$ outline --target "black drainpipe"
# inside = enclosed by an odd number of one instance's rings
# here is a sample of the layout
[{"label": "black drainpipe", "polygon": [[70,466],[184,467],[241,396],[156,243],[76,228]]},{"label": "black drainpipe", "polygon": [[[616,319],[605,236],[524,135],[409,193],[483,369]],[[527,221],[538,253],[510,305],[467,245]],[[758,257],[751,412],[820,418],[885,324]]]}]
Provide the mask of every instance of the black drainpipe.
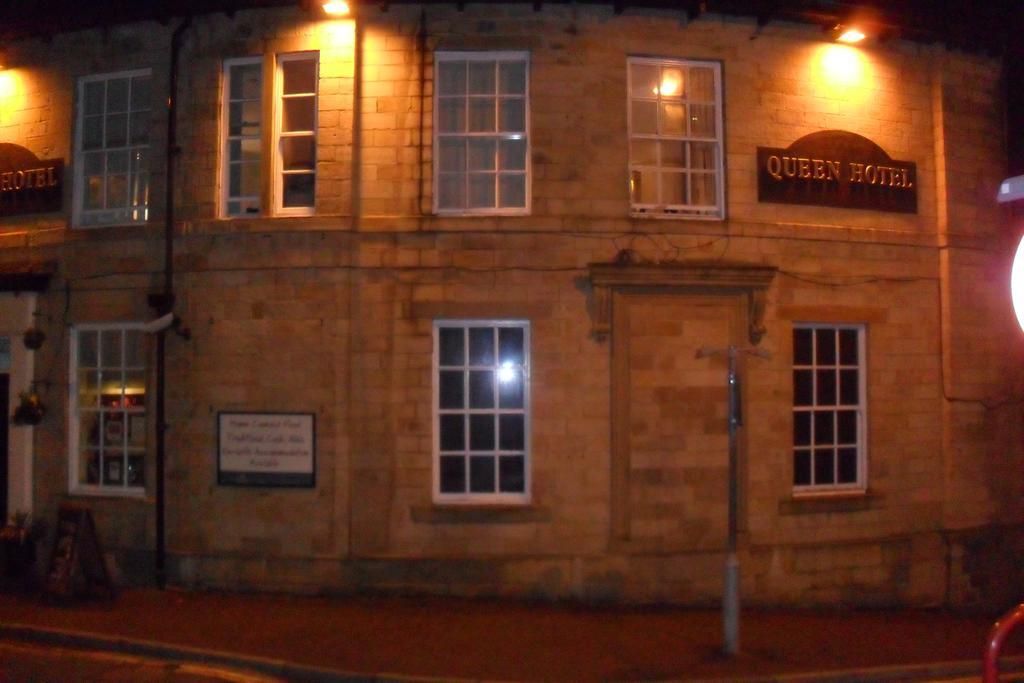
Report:
[{"label": "black drainpipe", "polygon": [[[176,118],[177,106],[178,64],[183,35],[192,22],[192,17],[187,15],[175,29],[171,38],[167,108],[167,136],[165,154],[165,184],[164,279],[163,292],[149,297],[149,303],[160,316],[173,312],[174,304],[173,267],[175,165],[181,150],[177,144]],[[166,340],[168,331],[173,328],[166,328],[157,332],[156,359],[156,422],[155,555],[155,578],[157,586],[162,589],[166,586],[165,497],[165,438],[167,429],[166,418]]]}]

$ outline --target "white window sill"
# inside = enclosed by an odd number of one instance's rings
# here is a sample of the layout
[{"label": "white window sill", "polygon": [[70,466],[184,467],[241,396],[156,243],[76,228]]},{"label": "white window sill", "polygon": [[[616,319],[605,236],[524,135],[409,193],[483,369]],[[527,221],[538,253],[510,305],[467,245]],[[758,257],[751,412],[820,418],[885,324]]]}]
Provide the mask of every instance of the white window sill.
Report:
[{"label": "white window sill", "polygon": [[855,512],[876,509],[882,506],[886,500],[884,496],[861,489],[844,489],[835,491],[823,490],[793,492],[792,496],[780,499],[778,505],[778,512],[780,516],[792,515],[845,512]]}]

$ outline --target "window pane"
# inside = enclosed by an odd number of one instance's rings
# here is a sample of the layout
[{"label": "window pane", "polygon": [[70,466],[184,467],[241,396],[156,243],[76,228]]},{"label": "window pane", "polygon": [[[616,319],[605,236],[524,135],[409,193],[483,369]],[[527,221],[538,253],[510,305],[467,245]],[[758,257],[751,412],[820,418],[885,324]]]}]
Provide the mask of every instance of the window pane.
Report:
[{"label": "window pane", "polygon": [[468,132],[496,132],[495,115],[495,102],[494,98],[478,98],[469,99],[469,119]]},{"label": "window pane", "polygon": [[471,171],[481,171],[494,170],[496,160],[495,156],[496,148],[496,140],[492,138],[470,138],[468,141],[468,169]]},{"label": "window pane", "polygon": [[[85,408],[99,408],[99,376],[98,372],[90,370],[80,370],[78,376],[78,396],[79,406]],[[92,443],[98,443],[97,440]]]},{"label": "window pane", "polygon": [[464,416],[460,414],[458,415],[441,415],[439,420],[440,424],[440,450],[445,451],[461,451],[465,450],[465,445]]},{"label": "window pane", "polygon": [[503,98],[500,102],[499,130],[503,132],[520,132],[525,131],[526,125],[525,100],[518,98],[511,99]]},{"label": "window pane", "polygon": [[683,72],[681,68],[672,66],[666,66],[661,69],[660,81],[658,85],[658,94],[663,99],[679,99],[685,95],[685,84],[683,76]]},{"label": "window pane", "polygon": [[499,487],[501,492],[505,492],[516,493],[525,491],[525,458],[520,455],[515,456],[502,456],[499,460]]},{"label": "window pane", "polygon": [[691,173],[690,178],[691,190],[690,203],[694,206],[713,206],[717,204],[717,188],[715,182],[715,175],[708,173]]},{"label": "window pane", "polygon": [[127,471],[127,478],[126,485],[141,487],[145,485],[145,470],[144,466],[145,462],[143,457],[139,456],[133,456],[128,458]]},{"label": "window pane", "polygon": [[833,328],[815,329],[816,355],[816,363],[823,365],[830,365],[835,364],[836,357],[835,332]]},{"label": "window pane", "polygon": [[818,370],[816,373],[816,404],[820,406],[828,406],[836,404],[836,375],[834,370]]},{"label": "window pane", "polygon": [[714,88],[714,72],[711,68],[703,67],[690,67],[688,70],[688,96],[690,100],[701,102],[714,102],[716,98]]},{"label": "window pane", "polygon": [[102,367],[120,370],[122,362],[122,349],[121,342],[122,334],[121,330],[109,330],[100,332]]},{"label": "window pane", "polygon": [[840,402],[844,405],[855,405],[859,404],[859,372],[856,370],[839,370],[840,382]]},{"label": "window pane", "polygon": [[470,94],[494,94],[496,91],[496,62],[492,61],[470,61],[468,64],[468,85]]},{"label": "window pane", "polygon": [[467,166],[466,140],[463,138],[456,138],[444,137],[439,140],[439,167],[441,171],[448,172],[465,173]]},{"label": "window pane", "polygon": [[631,103],[632,114],[631,127],[631,133],[636,134],[658,134],[658,106],[656,102],[650,101],[640,101],[638,100]]},{"label": "window pane", "polygon": [[313,131],[314,127],[316,101],[314,97],[293,97],[282,100],[282,120],[281,127],[283,132],[290,132]]},{"label": "window pane", "polygon": [[302,93],[316,93],[317,63],[316,59],[310,58],[303,59],[287,59],[281,61],[282,81],[282,87],[284,95]]},{"label": "window pane", "polygon": [[794,451],[794,485],[801,486],[811,484],[811,456],[810,451]]},{"label": "window pane", "polygon": [[230,70],[230,99],[237,100],[241,99],[258,100],[262,98],[262,64],[245,64],[232,66]]},{"label": "window pane", "polygon": [[686,133],[685,116],[686,107],[683,104],[671,102],[662,102],[660,108],[661,115],[660,120],[660,133],[663,135],[682,135]]},{"label": "window pane", "polygon": [[466,102],[464,99],[450,98],[441,98],[439,101],[439,117],[438,126],[439,132],[446,133],[456,133],[465,132],[466,128],[466,121],[465,116]]},{"label": "window pane", "polygon": [[812,334],[812,330],[805,328],[794,328],[793,333],[793,352],[795,365],[809,365],[812,361],[812,351],[813,347]]},{"label": "window pane", "polygon": [[494,407],[494,372],[490,370],[484,371],[471,371],[469,374],[469,382],[470,400],[469,407],[472,409],[485,409]]},{"label": "window pane", "polygon": [[498,206],[502,208],[510,208],[525,207],[526,203],[525,186],[525,174],[501,174],[499,177],[499,191]]},{"label": "window pane", "polygon": [[658,162],[658,144],[656,141],[643,139],[632,139],[630,142],[630,162],[634,165],[656,165]]},{"label": "window pane", "polygon": [[712,143],[705,143],[695,142],[693,143],[688,143],[690,150],[689,167],[695,169],[713,170],[717,167],[716,160],[716,146]]},{"label": "window pane", "polygon": [[464,407],[464,375],[462,371],[441,371],[439,374],[439,407],[442,409],[459,409]]},{"label": "window pane", "polygon": [[461,95],[466,93],[467,86],[466,81],[466,63],[463,61],[440,61],[438,64],[438,74],[439,94],[444,95]]},{"label": "window pane", "polygon": [[470,459],[470,492],[479,493],[493,492],[495,489],[495,460],[494,456],[472,456]]},{"label": "window pane", "polygon": [[849,329],[840,329],[839,333],[840,363],[844,365],[856,365],[858,362],[858,346],[857,339],[858,335],[857,330]]},{"label": "window pane", "polygon": [[631,172],[630,186],[632,202],[643,204],[656,204],[658,201],[657,188],[657,175],[656,171],[650,170],[635,170]]},{"label": "window pane", "polygon": [[661,165],[664,167],[684,167],[687,165],[686,160],[686,143],[678,141],[666,141],[660,143],[661,155]]},{"label": "window pane", "polygon": [[286,137],[281,139],[282,161],[284,170],[312,170],[315,165],[315,142],[313,136]]},{"label": "window pane", "polygon": [[457,365],[463,365],[465,361],[464,340],[464,332],[462,328],[439,328],[440,364],[446,366]]},{"label": "window pane", "polygon": [[495,416],[490,414],[481,415],[473,414],[470,417],[470,450],[477,451],[492,451],[495,447]]},{"label": "window pane", "polygon": [[520,414],[504,414],[499,416],[499,446],[500,450],[523,450],[525,447],[525,425],[524,416]]},{"label": "window pane", "polygon": [[105,144],[106,148],[123,146],[127,143],[128,137],[127,131],[128,125],[128,114],[121,113],[107,116],[105,122]]},{"label": "window pane", "polygon": [[103,147],[103,133],[104,117],[100,116],[86,116],[83,121],[82,136],[82,143],[83,149],[98,149]]},{"label": "window pane", "polygon": [[248,101],[244,102],[231,102],[229,108],[229,135],[245,135],[249,136],[258,135],[262,118],[261,102],[256,101]]},{"label": "window pane", "polygon": [[438,177],[438,208],[447,209],[464,208],[466,205],[465,189],[466,179],[464,175],[455,175],[445,174]]},{"label": "window pane", "polygon": [[498,381],[499,400],[499,407],[504,409],[513,408],[522,408],[524,404],[524,388],[522,371],[503,367],[498,370],[499,382]]},{"label": "window pane", "polygon": [[503,170],[525,170],[526,166],[526,139],[521,139],[509,140],[505,139],[500,141],[499,146],[499,168]]},{"label": "window pane", "polygon": [[285,208],[294,207],[314,207],[315,175],[303,173],[301,174],[284,174],[283,179],[283,193],[282,204]]},{"label": "window pane", "polygon": [[715,132],[716,125],[715,116],[715,109],[714,105],[691,104],[689,107],[689,134],[695,137],[708,138],[712,138],[716,137]]},{"label": "window pane", "polygon": [[512,363],[518,365],[523,364],[524,330],[519,327],[499,327],[498,332],[499,356],[499,364]]},{"label": "window pane", "polygon": [[494,328],[471,327],[469,331],[470,361],[470,365],[494,365]]},{"label": "window pane", "polygon": [[820,485],[827,484],[831,484],[835,482],[835,469],[834,464],[835,452],[831,449],[816,449],[814,452],[814,483]]},{"label": "window pane", "polygon": [[834,413],[831,411],[816,411],[814,414],[814,442],[816,445],[827,444],[833,444],[835,441],[834,428]]},{"label": "window pane", "polygon": [[499,92],[502,94],[525,94],[526,90],[526,62],[517,61],[515,62],[501,62],[499,65]]},{"label": "window pane", "polygon": [[461,456],[442,456],[440,459],[440,490],[444,493],[460,493],[465,491],[466,486],[465,463],[465,458]]},{"label": "window pane", "polygon": [[478,174],[472,174],[469,178],[469,187],[468,206],[472,208],[492,208],[496,206],[496,193],[495,184],[496,174],[492,173]]},{"label": "window pane", "polygon": [[844,444],[855,444],[857,441],[857,411],[838,411],[837,416],[837,443]]},{"label": "window pane", "polygon": [[98,115],[102,115],[104,111],[105,93],[105,81],[91,81],[84,84],[83,113],[87,116]]},{"label": "window pane", "polygon": [[850,484],[857,482],[857,451],[853,448],[842,448],[838,450],[838,483]]},{"label": "window pane", "polygon": [[668,205],[681,205],[689,203],[686,184],[687,174],[683,173],[666,172],[661,174],[661,203]]},{"label": "window pane", "polygon": [[128,108],[129,78],[112,78],[107,80],[106,99],[106,111],[108,114],[113,113],[126,112]]},{"label": "window pane", "polygon": [[141,368],[145,367],[145,339],[142,331],[135,329],[125,330],[124,336],[125,352],[125,366],[128,368]]},{"label": "window pane", "polygon": [[78,332],[78,362],[80,367],[94,367],[98,365],[97,347],[98,345],[98,333],[94,331],[83,331]]},{"label": "window pane", "polygon": [[130,115],[129,124],[129,141],[133,144],[143,144],[148,142],[150,129],[149,111],[137,112]]},{"label": "window pane", "polygon": [[634,63],[630,65],[630,78],[631,96],[635,98],[639,97],[646,98],[651,98],[656,97],[659,91],[659,67],[655,65],[639,63]]}]

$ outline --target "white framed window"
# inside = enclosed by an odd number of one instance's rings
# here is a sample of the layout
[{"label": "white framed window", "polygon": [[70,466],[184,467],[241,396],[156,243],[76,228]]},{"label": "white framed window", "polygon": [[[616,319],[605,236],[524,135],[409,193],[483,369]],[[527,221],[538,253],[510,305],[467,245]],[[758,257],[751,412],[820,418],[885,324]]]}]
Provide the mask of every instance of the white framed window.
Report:
[{"label": "white framed window", "polygon": [[69,482],[72,493],[112,495],[144,495],[146,452],[146,389],[145,335],[141,324],[125,324],[85,324],[72,327],[70,354]]},{"label": "white framed window", "polygon": [[223,216],[259,215],[261,211],[261,177],[263,162],[263,59],[258,57],[226,60],[224,64],[224,105],[222,109],[222,126],[225,149],[222,158]]},{"label": "white framed window", "polygon": [[[221,213],[224,217],[271,215],[313,215],[315,208],[316,185],[319,52],[280,53],[274,57],[272,70],[268,73],[264,56],[225,60],[224,64],[222,98]],[[270,88],[265,87],[265,73],[273,74]],[[269,129],[263,122],[268,111],[271,117]],[[270,209],[263,205],[268,196]]]},{"label": "white framed window", "polygon": [[798,323],[793,326],[793,481],[794,493],[862,491],[866,488],[866,465],[865,326],[849,325]]},{"label": "white framed window", "polygon": [[724,218],[723,134],[721,64],[717,62],[633,57],[628,59],[629,192],[632,214],[668,217]]},{"label": "white framed window", "polygon": [[485,214],[507,215],[528,214],[531,201],[529,150],[529,53],[514,52],[436,52],[435,57],[434,132],[434,211],[439,214],[462,215]]},{"label": "white framed window", "polygon": [[74,207],[77,226],[86,227],[143,223],[147,220],[150,183],[150,113],[152,102],[150,69],[81,77],[78,83],[78,109],[75,148],[75,178]]},{"label": "white framed window", "polygon": [[434,500],[447,503],[525,503],[530,498],[530,390],[530,326],[526,320],[441,320],[434,323]]}]

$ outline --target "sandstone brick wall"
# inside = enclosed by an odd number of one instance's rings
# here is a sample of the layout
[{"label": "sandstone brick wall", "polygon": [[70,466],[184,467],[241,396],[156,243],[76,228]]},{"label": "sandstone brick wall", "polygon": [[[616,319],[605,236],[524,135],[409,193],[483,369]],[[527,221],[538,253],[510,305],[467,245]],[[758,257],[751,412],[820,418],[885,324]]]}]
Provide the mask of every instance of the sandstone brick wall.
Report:
[{"label": "sandstone brick wall", "polygon": [[[721,592],[725,452],[697,472],[675,466],[670,448],[637,475],[626,497],[656,544],[612,543],[613,498],[613,343],[591,335],[595,303],[585,267],[630,249],[640,261],[743,262],[778,267],[766,299],[764,347],[772,356],[746,362],[740,520],[744,599],[764,603],[936,604],[993,594],[989,536],[974,531],[1020,523],[1019,345],[1004,287],[1010,254],[1004,221],[992,201],[1004,165],[997,61],[895,40],[854,53],[865,82],[838,86],[821,77],[828,55],[817,28],[708,15],[688,24],[677,14],[576,5],[426,7],[422,55],[418,6],[360,9],[359,23],[316,24],[295,8],[199,17],[183,43],[175,305],[192,338],[168,337],[168,542],[174,580],[196,585],[301,590],[383,589],[704,603]],[[438,318],[528,318],[532,339],[531,504],[521,509],[455,510],[432,504],[432,323]],[[153,117],[153,220],[144,228],[71,229],[66,215],[0,219],[0,263],[55,259],[59,273],[37,304],[50,343],[37,355],[36,375],[51,377],[48,420],[34,430],[35,506],[46,517],[67,492],[67,324],[150,318],[144,295],[161,287],[162,114]],[[530,51],[532,210],[528,217],[443,218],[431,215],[433,50],[510,49]],[[218,219],[220,80],[225,57],[320,49],[317,216],[306,218]],[[631,54],[721,60],[724,74],[727,216],[725,221],[631,219],[627,191],[626,60]],[[792,495],[792,324],[805,321],[867,324],[868,494],[852,498],[797,500]],[[75,79],[84,73],[152,66],[155,113],[160,111],[171,25],[147,24],[69,34],[16,46],[18,95],[0,101],[0,138],[69,162],[65,207],[71,206]],[[807,133],[832,128],[860,133],[918,168],[918,213],[904,214],[757,203],[756,146],[784,147]],[[223,410],[312,412],[316,417],[316,487],[308,489],[259,489],[216,485],[216,414]],[[146,499],[91,499],[104,541],[132,576],[145,577],[153,541],[153,467],[149,467]],[[633,377],[654,417],[700,402],[698,421],[711,434],[725,411],[711,375],[700,375],[701,394],[673,392],[663,376]],[[690,359],[699,339],[677,328],[686,300],[664,291],[665,306],[647,306],[657,359],[672,366],[668,343]],[[693,439],[666,426],[663,441]]]}]

